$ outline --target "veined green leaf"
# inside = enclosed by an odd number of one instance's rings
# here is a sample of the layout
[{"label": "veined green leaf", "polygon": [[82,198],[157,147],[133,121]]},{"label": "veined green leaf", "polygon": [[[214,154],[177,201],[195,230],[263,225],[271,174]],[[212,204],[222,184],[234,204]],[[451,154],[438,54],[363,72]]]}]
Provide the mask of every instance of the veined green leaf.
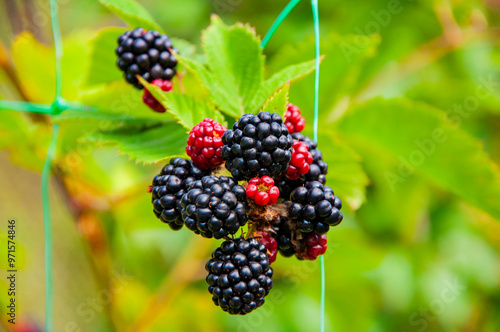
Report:
[{"label": "veined green leaf", "polygon": [[313,71],[315,67],[315,60],[309,61],[289,66],[271,76],[271,77],[263,82],[258,91],[255,95],[250,104],[248,108],[252,111],[260,108],[265,101],[268,96],[281,87],[287,82],[295,80],[307,75]]},{"label": "veined green leaf", "polygon": [[227,125],[226,121],[221,113],[215,109],[215,106],[187,95],[176,92],[170,92],[166,93],[156,86],[148,83],[143,79],[138,76],[141,83],[165,108],[167,112],[173,115],[179,122],[184,127],[189,130],[204,119],[209,118],[213,119],[224,125]]},{"label": "veined green leaf", "polygon": [[146,129],[134,131],[126,128],[112,131],[95,133],[88,136],[83,140],[95,142],[102,145],[109,145],[117,147],[120,154],[125,154],[137,162],[150,163],[155,163],[176,157],[185,155],[185,147],[188,136],[185,128],[173,122]]},{"label": "veined green leaf", "polygon": [[92,85],[112,82],[118,80],[123,79],[123,74],[116,65],[117,57],[114,51],[117,45],[117,40],[120,35],[126,31],[124,28],[113,27],[100,30],[94,38],[89,42],[90,50],[90,58],[86,76],[85,79],[85,84]]},{"label": "veined green leaf", "polygon": [[335,193],[353,210],[358,209],[364,202],[366,198],[366,190],[369,180],[361,164],[361,157],[351,148],[344,142],[339,139],[331,128],[325,126],[319,132],[318,147],[322,152],[324,160],[328,164],[327,185],[334,189]]},{"label": "veined green leaf", "polygon": [[[336,34],[329,34],[322,39],[321,51],[325,56],[321,64],[321,72],[319,98],[320,117],[338,117],[343,108],[341,107],[336,108],[346,97],[355,94],[360,87],[359,78],[367,61],[376,54],[376,50],[381,38],[377,35],[362,36],[352,35],[340,36]],[[310,36],[297,45],[285,45],[272,60],[271,67],[275,70],[280,70],[298,62],[309,60],[314,56],[314,36]],[[313,91],[314,83],[314,76],[310,75],[292,84],[290,92],[291,102],[299,106],[306,119],[313,119],[313,113],[314,95]],[[311,134],[311,126],[306,126],[306,133]]]},{"label": "veined green leaf", "polygon": [[268,99],[262,109],[262,111],[266,111],[272,113],[276,113],[280,115],[280,116],[284,116],[288,102],[288,94],[290,85],[291,84],[287,83],[277,92]]},{"label": "veined green leaf", "polygon": [[99,2],[134,28],[138,27],[142,27],[146,29],[151,29],[161,31],[161,29],[155,21],[149,12],[137,2],[133,0],[99,0]]},{"label": "veined green leaf", "polygon": [[353,107],[338,123],[338,130],[346,140],[355,145],[360,145],[381,151],[381,158],[385,155],[391,156],[399,164],[398,172],[386,172],[387,185],[393,188],[413,174],[421,175],[437,186],[462,198],[500,220],[500,206],[497,201],[500,196],[500,176],[498,168],[482,149],[481,144],[470,136],[447,121],[444,113],[427,105],[406,100],[388,100],[376,99]]},{"label": "veined green leaf", "polygon": [[263,68],[264,60],[259,40],[254,30],[247,25],[237,24],[230,27],[225,25],[218,16],[212,15],[212,25],[202,33],[202,46],[207,58],[207,64],[210,70],[210,74],[200,74],[203,84],[210,90],[213,100],[220,108],[224,112],[231,116],[238,117],[251,110],[247,109],[263,81]]}]

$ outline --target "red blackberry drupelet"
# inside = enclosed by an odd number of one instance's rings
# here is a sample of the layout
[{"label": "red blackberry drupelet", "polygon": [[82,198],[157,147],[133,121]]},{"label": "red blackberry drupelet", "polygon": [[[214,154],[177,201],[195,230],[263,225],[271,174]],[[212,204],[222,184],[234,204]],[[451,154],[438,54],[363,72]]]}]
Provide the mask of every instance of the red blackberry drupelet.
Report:
[{"label": "red blackberry drupelet", "polygon": [[306,251],[302,257],[308,260],[316,260],[319,256],[324,254],[327,249],[327,238],[326,234],[319,235],[314,233],[308,235],[306,243],[307,247],[306,246]]},{"label": "red blackberry drupelet", "polygon": [[301,113],[300,109],[296,106],[290,103],[287,106],[287,110],[284,117],[285,124],[289,130],[289,134],[297,133],[302,131],[304,129],[305,125],[305,120]]},{"label": "red blackberry drupelet", "polygon": [[294,139],[293,147],[293,152],[291,160],[286,172],[287,178],[291,180],[297,180],[300,176],[308,173],[311,165],[313,161],[313,155],[309,152],[309,148],[306,143]]},{"label": "red blackberry drupelet", "polygon": [[261,206],[268,205],[272,205],[276,203],[280,193],[278,188],[275,184],[274,180],[268,176],[264,176],[260,177],[255,177],[249,180],[248,184],[246,188],[246,193],[247,197],[254,200],[256,204]]},{"label": "red blackberry drupelet", "polygon": [[278,245],[277,240],[273,237],[267,232],[263,231],[258,231],[256,236],[255,236],[258,240],[258,241],[266,246],[268,255],[269,255],[269,262],[272,263],[276,261],[278,250]]},{"label": "red blackberry drupelet", "polygon": [[221,150],[223,146],[222,137],[227,128],[213,119],[207,118],[198,124],[190,131],[186,149],[187,155],[191,157],[193,164],[201,169],[206,170],[215,168],[223,163],[221,156]]}]

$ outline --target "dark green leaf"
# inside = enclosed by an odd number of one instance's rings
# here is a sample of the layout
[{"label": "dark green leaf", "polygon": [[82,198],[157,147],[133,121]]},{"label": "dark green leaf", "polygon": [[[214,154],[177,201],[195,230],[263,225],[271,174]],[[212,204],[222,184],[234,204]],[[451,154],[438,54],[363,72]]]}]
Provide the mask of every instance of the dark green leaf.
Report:
[{"label": "dark green leaf", "polygon": [[381,152],[379,157],[390,156],[399,164],[397,173],[387,171],[385,175],[388,186],[393,188],[413,174],[419,174],[444,190],[451,192],[489,213],[495,218],[500,219],[500,206],[497,201],[500,196],[500,176],[497,167],[482,149],[482,144],[446,120],[445,114],[430,106],[405,100],[387,100],[377,99],[353,107],[338,124],[338,129],[346,140],[355,145],[368,146]]},{"label": "dark green leaf", "polygon": [[186,143],[188,137],[185,128],[175,123],[170,123],[150,128],[135,131],[127,128],[113,131],[96,133],[86,137],[85,140],[91,141],[105,145],[109,145],[117,147],[120,154],[125,154],[137,162],[150,163],[155,163],[173,158],[179,156],[184,156]]}]

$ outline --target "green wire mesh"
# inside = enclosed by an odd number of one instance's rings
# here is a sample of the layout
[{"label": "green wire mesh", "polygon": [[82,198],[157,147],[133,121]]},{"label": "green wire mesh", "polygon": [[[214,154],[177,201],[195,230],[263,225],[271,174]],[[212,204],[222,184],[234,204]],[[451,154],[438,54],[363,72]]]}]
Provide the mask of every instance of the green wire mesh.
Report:
[{"label": "green wire mesh", "polygon": [[[53,331],[53,316],[54,312],[53,299],[53,242],[49,188],[50,173],[55,156],[59,131],[59,124],[53,124],[51,140],[47,153],[42,173],[41,185],[43,212],[45,244],[44,243],[45,257],[46,294],[45,299],[46,308],[45,319],[45,330],[49,332]],[[56,60],[56,96],[53,104],[42,104],[14,101],[0,101],[0,109],[24,112],[38,113],[52,115],[58,114],[67,109],[82,111],[93,111],[92,107],[73,102],[69,102],[62,98],[61,94],[62,84],[62,66],[61,61],[63,54],[62,40],[59,23],[57,0],[50,0],[50,9]],[[314,27],[315,43],[315,70],[314,103],[313,136],[314,140],[318,141],[319,84],[320,64],[320,40],[318,0],[311,0]],[[265,48],[281,24],[301,0],[291,0],[277,18],[261,42],[261,47]],[[320,256],[321,274],[321,298],[320,321],[320,331],[324,332],[325,318],[325,268],[324,257]]]}]

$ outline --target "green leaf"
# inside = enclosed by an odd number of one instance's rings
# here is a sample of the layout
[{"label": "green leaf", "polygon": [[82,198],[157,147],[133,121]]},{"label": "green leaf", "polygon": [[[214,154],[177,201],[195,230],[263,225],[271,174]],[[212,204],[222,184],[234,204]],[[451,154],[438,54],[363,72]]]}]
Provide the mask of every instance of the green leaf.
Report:
[{"label": "green leaf", "polygon": [[99,0],[99,2],[111,11],[133,27],[141,27],[147,29],[156,30],[161,31],[161,29],[155,21],[149,12],[137,2],[133,0]]},{"label": "green leaf", "polygon": [[290,86],[288,82],[284,87],[273,95],[268,99],[263,107],[262,111],[266,111],[272,113],[276,113],[283,116],[286,110],[288,102],[288,94]]},{"label": "green leaf", "polygon": [[[142,101],[142,97],[143,91],[137,90],[122,80],[97,88],[84,91],[79,100],[86,105],[92,106],[99,110],[91,114],[101,113],[128,116],[143,119],[152,119],[160,121],[168,120],[172,120],[172,116],[167,113],[158,113],[153,111],[146,105]],[[89,113],[83,116],[88,117]]]},{"label": "green leaf", "polygon": [[179,38],[171,37],[172,42],[175,48],[177,48],[181,54],[183,54],[185,57],[197,59],[201,59],[203,56],[199,54],[197,54],[197,49],[196,45],[193,44],[188,41]]},{"label": "green leaf", "polygon": [[379,152],[381,158],[388,156],[398,164],[397,172],[386,172],[387,185],[393,189],[412,175],[420,175],[432,183],[447,191],[453,193],[500,220],[500,206],[497,201],[500,196],[500,176],[497,165],[493,163],[482,149],[481,143],[447,121],[444,113],[427,105],[406,100],[387,100],[377,99],[353,107],[338,123],[338,130],[346,141],[364,148],[369,147]]},{"label": "green leaf", "polygon": [[263,68],[264,60],[260,46],[260,42],[253,29],[247,25],[237,24],[230,27],[223,24],[218,16],[212,15],[212,25],[202,33],[202,46],[207,58],[207,64],[210,70],[210,74],[200,74],[203,83],[211,92],[214,102],[226,113],[237,118],[249,110],[248,108],[263,81]]},{"label": "green leaf", "polygon": [[38,43],[34,36],[27,32],[23,32],[17,37],[12,44],[12,58],[16,67],[19,80],[23,93],[30,101],[42,103],[51,103],[55,97],[55,58],[53,49]]},{"label": "green leaf", "polygon": [[[52,103],[55,97],[55,56],[53,47],[48,47],[38,42],[34,36],[26,31],[17,36],[12,45],[12,58],[16,68],[16,74],[23,94],[30,102],[45,103]],[[82,81],[88,56],[85,42],[90,37],[84,32],[76,32],[69,35],[64,38],[64,52],[61,63],[63,80],[62,83],[62,96],[68,100],[75,100],[78,96],[78,88]]]},{"label": "green leaf", "polygon": [[[353,35],[341,36],[333,33],[324,37],[321,46],[321,51],[325,56],[321,64],[321,72],[319,98],[319,104],[320,116],[324,117],[328,116],[332,118],[338,117],[342,107],[335,108],[347,99],[358,91],[360,87],[359,78],[367,61],[376,54],[376,50],[381,38],[377,35],[361,36]],[[308,60],[314,57],[314,36],[310,36],[301,43],[282,47],[276,56],[272,58],[271,67],[275,70],[280,70],[296,63]],[[291,102],[299,106],[306,119],[313,119],[313,113],[314,95],[313,91],[314,83],[314,75],[310,75],[292,84],[290,91]],[[306,125],[306,133],[311,134],[311,127]]]},{"label": "green leaf", "polygon": [[89,42],[90,52],[90,58],[85,79],[85,84],[92,85],[112,82],[118,80],[123,79],[123,75],[116,64],[117,57],[114,51],[117,45],[117,40],[120,35],[126,31],[124,28],[111,27],[100,30],[94,38]]},{"label": "green leaf", "polygon": [[336,193],[352,210],[356,210],[365,202],[366,196],[366,190],[369,180],[361,164],[361,157],[350,147],[344,142],[337,137],[331,127],[324,126],[319,132],[318,147],[322,152],[324,160],[328,164],[327,185],[334,189]]},{"label": "green leaf", "polygon": [[183,126],[187,129],[190,130],[197,124],[207,118],[213,119],[224,125],[227,125],[224,116],[216,110],[214,106],[203,101],[199,100],[187,95],[174,92],[164,92],[158,87],[152,84],[150,84],[139,76],[138,77],[142,85],[164,106],[168,113],[172,114],[179,122]]},{"label": "green leaf", "polygon": [[284,85],[287,82],[295,80],[307,75],[312,72],[315,68],[315,60],[309,61],[289,66],[271,76],[270,78],[263,82],[261,86],[248,107],[250,111],[257,109],[259,109],[269,95],[270,95],[280,87]]},{"label": "green leaf", "polygon": [[101,132],[87,136],[85,140],[99,143],[102,145],[109,145],[117,147],[120,154],[125,154],[137,162],[150,163],[155,163],[176,157],[185,155],[185,147],[188,136],[185,129],[181,126],[173,122],[146,129],[139,130],[126,128],[107,132]]}]

